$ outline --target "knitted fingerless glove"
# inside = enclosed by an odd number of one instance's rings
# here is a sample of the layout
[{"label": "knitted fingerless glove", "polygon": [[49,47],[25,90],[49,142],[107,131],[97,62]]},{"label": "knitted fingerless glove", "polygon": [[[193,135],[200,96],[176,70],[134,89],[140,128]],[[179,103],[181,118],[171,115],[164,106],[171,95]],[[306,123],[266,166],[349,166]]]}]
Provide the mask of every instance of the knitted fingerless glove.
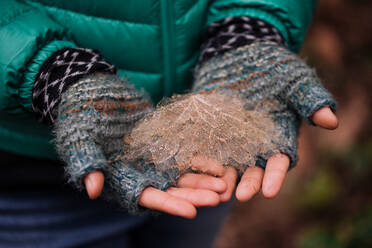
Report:
[{"label": "knitted fingerless glove", "polygon": [[178,173],[169,174],[156,171],[151,164],[140,163],[130,164],[125,164],[122,159],[125,153],[123,139],[125,134],[129,133],[136,122],[146,114],[153,110],[148,100],[124,80],[114,75],[96,74],[84,78],[68,88],[63,94],[58,110],[58,117],[55,123],[55,130],[57,150],[61,157],[66,163],[66,170],[69,180],[79,188],[82,188],[83,177],[89,172],[100,169],[105,175],[105,188],[102,196],[109,199],[113,199],[118,202],[132,213],[136,213],[140,211],[138,204],[140,194],[147,186],[152,186],[161,190],[165,190],[177,181]]},{"label": "knitted fingerless glove", "polygon": [[121,159],[125,152],[123,142],[124,135],[128,134],[139,119],[153,110],[149,100],[125,80],[113,74],[116,70],[114,66],[104,61],[97,51],[86,49],[67,48],[53,54],[43,65],[34,86],[33,97],[33,107],[42,120],[54,124],[55,141],[59,155],[66,164],[65,169],[68,180],[79,189],[83,189],[83,179],[86,174],[92,171],[101,170],[106,178],[102,197],[115,201],[132,213],[144,212],[144,208],[139,207],[138,202],[140,194],[146,187],[151,186],[161,190],[165,190],[176,183],[178,172],[173,170],[158,172],[153,165],[142,162],[127,164]]},{"label": "knitted fingerless glove", "polygon": [[[329,92],[322,85],[314,70],[308,67],[304,61],[285,47],[275,42],[258,39],[242,46],[232,47],[227,50],[218,50],[213,57],[206,59],[201,59],[195,70],[194,92],[206,91],[215,89],[221,93],[228,91],[234,91],[245,99],[247,108],[255,108],[260,105],[268,110],[282,134],[282,142],[277,145],[279,150],[289,156],[291,161],[290,168],[294,167],[297,161],[297,137],[300,120],[299,116],[303,117],[308,123],[313,124],[311,117],[316,111],[325,106],[330,106],[332,110],[336,112],[336,103]],[[273,154],[267,153],[257,157],[257,165],[265,168],[267,158]],[[264,100],[272,103],[263,105]]]}]

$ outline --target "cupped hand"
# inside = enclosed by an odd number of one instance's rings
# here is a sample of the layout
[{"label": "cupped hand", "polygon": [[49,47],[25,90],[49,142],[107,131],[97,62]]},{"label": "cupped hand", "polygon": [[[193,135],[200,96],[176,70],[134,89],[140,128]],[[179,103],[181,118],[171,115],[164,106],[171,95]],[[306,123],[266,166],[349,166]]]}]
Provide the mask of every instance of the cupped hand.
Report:
[{"label": "cupped hand", "polygon": [[[199,157],[192,160],[193,167],[196,171],[204,167],[204,174],[186,173],[178,181],[178,188],[172,187],[165,192],[149,187],[142,192],[139,202],[141,206],[179,216],[186,218],[194,218],[197,212],[196,207],[213,206],[217,205],[221,202],[226,202],[230,200],[235,189],[237,177],[237,171],[231,167],[224,168],[221,164],[216,161],[210,159]],[[273,198],[277,196],[283,184],[290,162],[288,155],[278,153],[272,156],[268,159],[265,171],[261,168],[257,166],[248,167],[244,173],[236,190],[236,198],[240,201],[244,202],[249,200],[262,189],[262,194],[267,198]],[[324,107],[313,114],[312,118],[313,122],[318,126],[323,128],[332,130],[338,128],[338,119],[329,107]],[[90,173],[85,177],[84,181],[88,194],[91,199],[97,198],[100,194],[102,190],[104,181],[103,173],[99,171],[95,171]]]},{"label": "cupped hand", "polygon": [[[282,186],[289,167],[290,161],[289,157],[287,155],[278,153],[270,157],[267,162],[265,171],[261,168],[257,166],[248,167],[241,179],[236,191],[236,198],[240,201],[244,202],[250,199],[262,189],[262,194],[267,198],[273,198],[277,196]],[[323,128],[332,130],[338,128],[338,119],[329,107],[324,107],[314,113],[311,120],[318,126]]]},{"label": "cupped hand", "polygon": [[[171,187],[166,190],[166,192],[148,186],[141,194],[139,201],[139,205],[151,209],[186,218],[194,218],[197,212],[196,208],[199,207],[216,206],[223,200],[219,195],[224,195],[227,190],[227,186],[223,175],[226,175],[225,169],[222,165],[201,159],[196,159],[195,162],[196,166],[195,169],[197,170],[198,163],[205,162],[206,173],[207,173],[223,177],[221,178],[206,174],[201,174],[187,173],[180,177],[178,181],[177,187]],[[84,183],[88,194],[91,199],[95,199],[98,198],[102,191],[104,182],[104,174],[100,171],[92,171],[84,179]]]}]

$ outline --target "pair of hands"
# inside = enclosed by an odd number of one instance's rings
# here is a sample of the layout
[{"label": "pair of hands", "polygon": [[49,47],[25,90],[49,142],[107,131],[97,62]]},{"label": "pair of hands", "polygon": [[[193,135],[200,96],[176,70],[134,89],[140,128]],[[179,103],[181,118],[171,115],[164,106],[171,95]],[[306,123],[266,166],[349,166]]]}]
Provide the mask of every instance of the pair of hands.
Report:
[{"label": "pair of hands", "polygon": [[[152,187],[148,187],[142,191],[139,200],[140,205],[147,208],[186,218],[194,218],[197,213],[196,207],[215,206],[222,202],[226,202],[230,200],[234,192],[238,200],[244,202],[250,199],[261,190],[265,198],[274,198],[279,193],[285,178],[290,162],[289,157],[284,154],[275,154],[268,159],[265,171],[261,168],[256,166],[248,167],[244,173],[236,189],[236,183],[238,175],[236,170],[231,167],[224,167],[216,161],[204,158],[195,158],[192,162],[193,166],[197,168],[200,163],[209,170],[204,174],[187,173],[180,177],[177,183],[177,187],[170,187],[164,192]],[[88,194],[91,199],[98,198],[102,191],[104,182],[104,174],[100,171],[94,171],[87,174],[84,179],[84,183]],[[338,125],[338,119],[329,107],[323,107],[314,113],[311,120],[318,126],[327,129],[336,129]]]},{"label": "pair of hands", "polygon": [[[59,117],[55,126],[59,154],[67,164],[66,168],[71,181],[79,188],[84,184],[91,199],[97,198],[102,192],[104,181],[104,171],[108,194],[104,191],[104,196],[114,199],[126,208],[136,210],[139,205],[148,208],[192,219],[196,214],[196,207],[213,206],[229,200],[235,190],[237,173],[233,168],[226,168],[216,162],[206,158],[197,158],[192,161],[193,168],[200,164],[210,169],[202,174],[186,174],[180,178],[172,174],[159,174],[150,167],[134,168],[117,159],[123,146],[123,134],[130,133],[130,129],[140,117],[152,111],[148,101],[128,83],[114,75],[94,75],[82,79],[66,91],[59,106]],[[278,150],[286,154],[275,154],[270,157],[262,157],[267,160],[265,171],[258,167],[248,167],[244,173],[236,190],[236,196],[239,201],[247,201],[261,189],[265,197],[272,198],[278,194],[290,164],[294,166],[297,158],[296,151],[297,128],[302,117],[310,123],[333,130],[339,124],[331,109],[335,112],[336,104],[331,95],[321,86],[320,81],[315,74],[298,56],[273,42],[258,43],[232,50],[205,62],[196,70],[193,92],[202,92],[214,89],[223,92],[231,89],[238,92],[250,107],[254,107],[262,98],[271,101],[269,112],[278,130],[282,131],[283,141],[278,143]],[[167,186],[177,184],[175,188]],[[155,188],[166,190],[164,192]]]}]

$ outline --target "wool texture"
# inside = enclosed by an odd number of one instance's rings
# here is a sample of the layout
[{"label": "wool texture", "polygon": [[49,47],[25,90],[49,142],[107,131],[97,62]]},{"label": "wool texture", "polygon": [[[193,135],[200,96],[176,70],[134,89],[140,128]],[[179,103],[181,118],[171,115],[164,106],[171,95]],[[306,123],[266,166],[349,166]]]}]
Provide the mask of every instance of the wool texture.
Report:
[{"label": "wool texture", "polygon": [[151,166],[143,163],[138,163],[137,167],[123,163],[121,158],[125,152],[123,141],[124,136],[130,132],[137,121],[153,110],[152,106],[149,100],[143,93],[138,91],[125,80],[114,75],[102,74],[95,74],[84,78],[68,88],[62,95],[58,110],[58,117],[55,123],[55,131],[57,150],[61,158],[66,164],[65,168],[68,179],[79,189],[83,188],[82,182],[85,175],[93,170],[100,170],[104,172],[105,182],[104,198],[115,199],[123,207],[133,213],[139,211],[138,198],[141,192],[148,186],[152,186],[162,190],[174,184],[178,175],[174,173],[172,178],[167,174],[156,173]]},{"label": "wool texture", "polygon": [[[263,42],[257,42],[231,50],[216,56],[203,63],[197,65],[195,72],[195,80],[193,90],[195,92],[214,90],[221,92],[234,90],[239,93],[246,101],[246,108],[255,108],[261,104],[264,108],[268,108],[278,128],[282,131],[283,137],[287,141],[277,145],[280,151],[289,155],[291,162],[290,169],[297,163],[297,135],[300,122],[300,116],[304,118],[308,123],[313,124],[311,118],[314,112],[325,106],[330,106],[333,111],[336,111],[337,106],[332,96],[321,84],[314,70],[308,67],[304,61],[286,48],[274,42],[268,41]],[[268,157],[268,154],[262,154],[258,159],[257,165],[264,167],[265,161]],[[270,105],[262,104],[264,102],[270,102]]]},{"label": "wool texture", "polygon": [[176,181],[179,176],[178,169],[172,169],[161,171],[157,170],[153,164],[140,161],[136,161],[136,163],[129,163],[123,164],[123,160],[119,159],[118,160],[110,162],[110,166],[108,166],[104,169],[105,177],[105,184],[102,195],[106,200],[117,202],[122,207],[132,214],[142,214],[148,212],[148,209],[141,207],[138,203],[140,195],[145,188],[151,186],[160,190],[164,191],[170,187],[176,185]]}]

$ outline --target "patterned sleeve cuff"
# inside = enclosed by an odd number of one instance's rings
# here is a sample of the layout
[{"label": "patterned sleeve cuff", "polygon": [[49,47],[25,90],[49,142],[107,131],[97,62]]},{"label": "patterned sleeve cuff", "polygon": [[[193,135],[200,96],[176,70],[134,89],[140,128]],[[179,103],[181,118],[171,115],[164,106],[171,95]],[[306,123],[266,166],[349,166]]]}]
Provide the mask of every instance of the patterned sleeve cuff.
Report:
[{"label": "patterned sleeve cuff", "polygon": [[250,44],[257,41],[272,41],[284,46],[288,46],[287,45],[283,37],[276,28],[265,22],[255,18],[245,17],[229,17],[214,23],[209,26],[206,31],[204,37],[201,48],[201,54],[199,58],[198,64],[200,64],[215,56],[236,48]]},{"label": "patterned sleeve cuff", "polygon": [[34,112],[36,112],[41,120],[48,123],[53,123],[56,117],[56,110],[62,94],[69,86],[75,83],[80,79],[89,74],[97,72],[102,72],[114,74],[116,73],[116,68],[111,64],[104,60],[98,51],[89,49],[77,48],[65,48],[56,52],[47,59],[43,64],[35,80],[32,95],[32,107]]}]

